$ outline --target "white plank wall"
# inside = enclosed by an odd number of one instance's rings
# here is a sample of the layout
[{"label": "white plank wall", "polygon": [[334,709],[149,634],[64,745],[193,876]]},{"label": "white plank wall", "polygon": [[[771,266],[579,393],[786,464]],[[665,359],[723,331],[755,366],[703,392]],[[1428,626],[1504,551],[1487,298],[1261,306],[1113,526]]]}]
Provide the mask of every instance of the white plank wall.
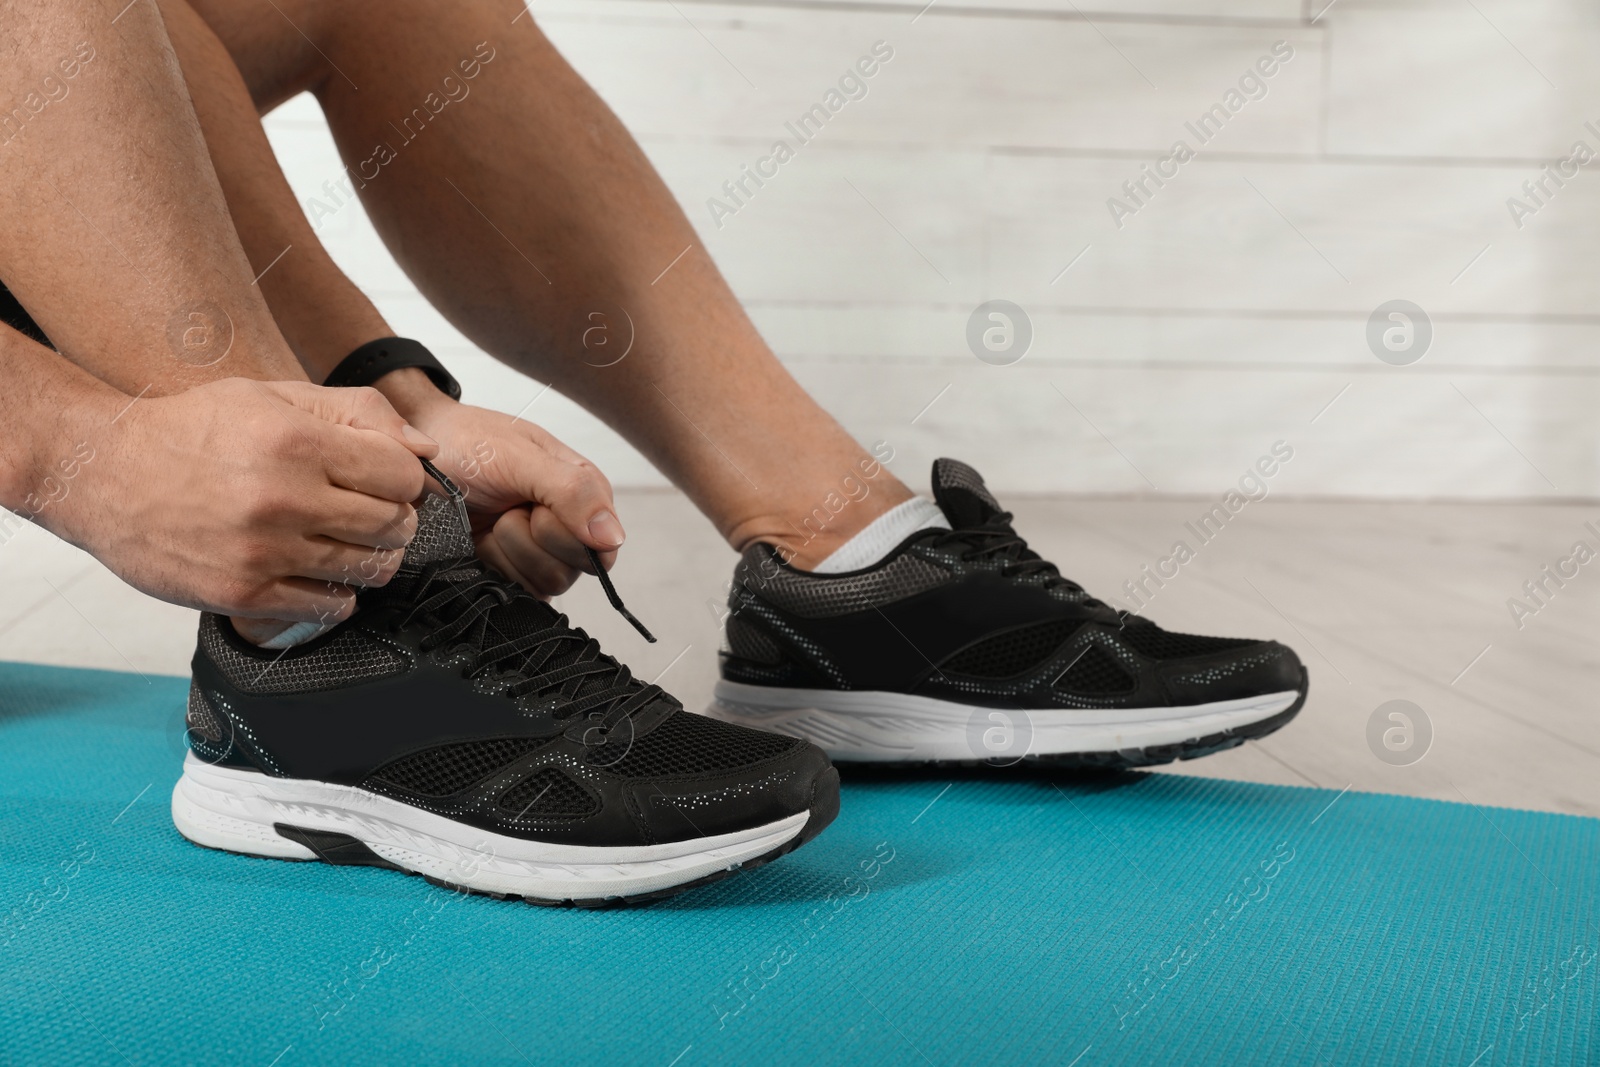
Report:
[{"label": "white plank wall", "polygon": [[[1217,494],[1280,437],[1297,450],[1273,489],[1287,494],[1390,497],[1568,498],[1600,495],[1594,414],[1599,406],[1600,165],[1584,168],[1518,228],[1505,202],[1580,138],[1600,153],[1600,74],[1600,10],[1576,0],[1362,2],[1358,0],[1097,0],[1093,9],[1062,0],[667,2],[663,0],[535,0],[532,16],[638,136],[771,343],[794,372],[859,438],[894,442],[899,470],[914,478],[940,453],[965,457],[1008,491]],[[476,351],[418,297],[353,205],[321,225],[330,249],[399,327],[437,346],[479,402],[518,411],[542,388]],[[705,201],[758,157],[877,40],[891,43],[895,58],[736,214],[717,225]],[[268,129],[299,196],[311,198],[340,166],[315,104],[303,97],[268,117]],[[663,485],[659,475],[609,430],[552,392],[530,414],[600,463],[618,485]],[[966,318],[980,301],[1000,298],[1024,307],[1036,333],[1027,357],[1008,368],[980,364],[965,346]],[[1428,355],[1407,368],[1379,362],[1364,340],[1372,309],[1397,297],[1420,304],[1435,327]],[[1206,146],[1185,130],[1280,40],[1295,54]],[[1182,137],[1198,154],[1118,228],[1106,201]]]}]

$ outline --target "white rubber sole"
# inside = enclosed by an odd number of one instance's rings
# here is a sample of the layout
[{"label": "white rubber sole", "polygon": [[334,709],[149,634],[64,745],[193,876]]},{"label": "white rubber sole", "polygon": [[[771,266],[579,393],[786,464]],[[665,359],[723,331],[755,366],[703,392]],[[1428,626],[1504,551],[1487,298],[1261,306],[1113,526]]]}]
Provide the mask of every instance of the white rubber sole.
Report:
[{"label": "white rubber sole", "polygon": [[1245,727],[1284,712],[1301,696],[1294,690],[1193,706],[1120,709],[1008,709],[980,707],[927,697],[880,691],[840,691],[757,686],[720,680],[707,715],[737,724],[804,738],[823,748],[836,761],[898,762],[907,761],[1019,760],[1025,757],[1125,751],[1178,744]]},{"label": "white rubber sole", "polygon": [[238,853],[294,860],[319,859],[311,849],[276,832],[275,824],[347,835],[397,867],[469,889],[551,902],[601,900],[655,893],[736,868],[781,846],[802,832],[808,812],[736,833],[654,846],[592,848],[535,842],[482,830],[359,788],[308,780],[274,778],[254,772],[207,764],[190,753],[172,796],[172,817],[178,831],[195,844]]}]

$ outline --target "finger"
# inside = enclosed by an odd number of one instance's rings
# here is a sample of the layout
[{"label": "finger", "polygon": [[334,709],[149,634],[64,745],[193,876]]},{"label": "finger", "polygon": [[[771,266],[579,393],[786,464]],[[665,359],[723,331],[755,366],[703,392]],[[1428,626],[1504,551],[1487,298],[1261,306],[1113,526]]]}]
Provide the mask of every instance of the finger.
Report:
[{"label": "finger", "polygon": [[380,549],[403,550],[410,542],[416,531],[418,513],[412,504],[385,500],[332,486],[328,491],[321,514],[314,518],[306,532],[355,546]]},{"label": "finger", "polygon": [[510,562],[501,548],[491,528],[475,535],[475,545],[480,559],[508,580],[522,587],[531,593],[534,592],[532,585]]},{"label": "finger", "polygon": [[581,571],[548,552],[533,539],[529,519],[529,508],[518,508],[505,512],[497,521],[493,531],[495,543],[511,565],[522,577],[522,584],[537,594],[546,597],[560,595],[575,583]]},{"label": "finger", "polygon": [[425,483],[424,471],[413,453],[394,442],[392,438],[373,430],[322,423],[309,432],[323,458],[327,476],[334,485],[392,502],[412,502],[422,495]]},{"label": "finger", "polygon": [[540,599],[546,600],[565,591],[569,586],[548,576],[538,581],[524,574],[511,560],[502,545],[502,540],[492,529],[476,536],[476,544],[480,558],[508,579]]},{"label": "finger", "polygon": [[508,467],[514,485],[528,500],[545,505],[580,542],[601,551],[618,549],[626,538],[617,516],[610,484],[593,464],[569,463],[532,444],[518,441],[506,447]]},{"label": "finger", "polygon": [[414,455],[432,459],[439,451],[438,443],[405,421],[379,391],[371,387],[331,388],[296,382],[275,383],[284,399],[327,422],[385,435]]},{"label": "finger", "polygon": [[[532,542],[547,554],[577,571],[590,572],[591,566],[585,550],[586,546],[571,533],[550,508],[540,505],[532,509],[529,524]],[[604,568],[608,570],[613,564],[617,554],[614,549],[598,553]]]}]

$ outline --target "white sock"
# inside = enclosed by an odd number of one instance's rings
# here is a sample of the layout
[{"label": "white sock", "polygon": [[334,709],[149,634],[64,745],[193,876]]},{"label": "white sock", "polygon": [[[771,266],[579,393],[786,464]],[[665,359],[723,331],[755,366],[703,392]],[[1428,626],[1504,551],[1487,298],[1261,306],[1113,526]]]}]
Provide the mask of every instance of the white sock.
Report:
[{"label": "white sock", "polygon": [[327,628],[322,623],[311,621],[304,621],[293,624],[258,646],[265,649],[278,650],[287,649],[306,642],[319,635]]},{"label": "white sock", "polygon": [[813,569],[815,573],[840,573],[861,569],[878,561],[913,533],[925,529],[950,529],[949,523],[940,509],[932,500],[918,496],[906,501],[880,516],[850,539]]}]

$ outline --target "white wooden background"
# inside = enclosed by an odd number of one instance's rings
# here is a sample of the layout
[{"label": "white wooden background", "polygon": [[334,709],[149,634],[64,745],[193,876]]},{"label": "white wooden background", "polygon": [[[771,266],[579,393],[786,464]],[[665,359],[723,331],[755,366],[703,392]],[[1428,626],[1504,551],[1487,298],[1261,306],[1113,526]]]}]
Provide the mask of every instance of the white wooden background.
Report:
[{"label": "white wooden background", "polygon": [[[773,346],[796,375],[861,439],[893,441],[900,473],[917,483],[934,455],[960,455],[1009,491],[1220,494],[1278,438],[1297,451],[1273,485],[1275,493],[1393,497],[1564,497],[1600,495],[1596,445],[1600,162],[1582,170],[1519,230],[1505,202],[1580,138],[1600,152],[1600,67],[1600,8],[1576,0],[1307,0],[938,0],[924,10],[922,0],[534,0],[532,16],[638,136]],[[353,206],[323,224],[322,237],[400,329],[432,343],[465,381],[470,399],[516,411],[541,388],[476,351],[424,304]],[[880,39],[893,44],[895,59],[720,230],[704,204]],[[1185,132],[1277,40],[1296,50],[1268,87],[1120,230],[1105,201]],[[303,200],[340,170],[315,103],[301,97],[268,118],[270,136]],[[531,415],[599,462],[619,486],[663,485],[659,475],[610,431],[553,393]],[[964,327],[975,305],[998,297],[1024,307],[1036,331],[1031,351],[1012,367],[983,365],[967,349]],[[1422,306],[1434,325],[1432,349],[1412,367],[1383,364],[1366,347],[1366,319],[1379,304],[1401,297]]]}]

